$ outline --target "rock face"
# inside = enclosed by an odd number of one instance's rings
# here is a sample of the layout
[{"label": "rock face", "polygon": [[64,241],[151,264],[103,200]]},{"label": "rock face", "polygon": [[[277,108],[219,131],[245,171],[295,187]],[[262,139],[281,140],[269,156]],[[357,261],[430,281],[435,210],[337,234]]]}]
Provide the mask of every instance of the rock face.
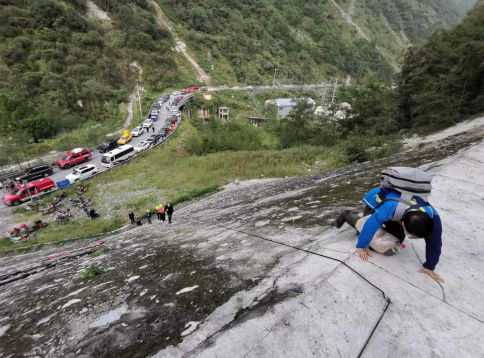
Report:
[{"label": "rock face", "polygon": [[[480,278],[484,248],[482,244],[484,201],[484,143],[475,144],[464,137],[448,140],[440,146],[408,152],[380,162],[363,164],[309,177],[245,182],[230,186],[215,195],[175,210],[173,224],[161,223],[147,225],[104,239],[109,252],[96,258],[89,255],[70,258],[48,267],[40,266],[44,257],[55,252],[67,251],[96,241],[91,239],[42,248],[35,252],[0,258],[0,282],[16,272],[16,280],[3,284],[0,291],[0,356],[19,355],[58,357],[118,356],[140,357],[154,355],[161,357],[268,356],[280,357],[335,356],[419,356],[475,357],[484,355],[481,339],[484,335],[484,300],[475,299],[484,293],[484,283]],[[443,252],[437,271],[447,281],[440,285],[418,271],[425,256],[423,242],[407,240],[407,247],[401,254],[391,257],[375,255],[365,264],[354,255],[355,234],[348,226],[338,231],[330,226],[336,212],[344,208],[359,209],[361,195],[377,181],[377,174],[385,165],[422,165],[434,174],[434,188],[431,201],[440,212],[444,223]],[[105,271],[89,280],[81,279],[80,272],[94,263]],[[24,277],[18,271],[31,273]]]}]

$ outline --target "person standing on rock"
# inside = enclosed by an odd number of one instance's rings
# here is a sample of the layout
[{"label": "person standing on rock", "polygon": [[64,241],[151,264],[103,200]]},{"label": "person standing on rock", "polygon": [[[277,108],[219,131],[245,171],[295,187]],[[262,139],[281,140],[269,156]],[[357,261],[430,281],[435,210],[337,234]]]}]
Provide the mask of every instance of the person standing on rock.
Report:
[{"label": "person standing on rock", "polygon": [[150,210],[147,210],[146,217],[148,224],[151,224],[152,222],[152,214]]},{"label": "person standing on rock", "polygon": [[168,203],[167,203],[164,209],[165,212],[168,217],[168,223],[172,224],[172,215],[174,211],[173,206],[170,202]]},{"label": "person standing on rock", "polygon": [[160,204],[157,208],[157,217],[159,221],[165,221],[165,212],[163,204]]},{"label": "person standing on rock", "polygon": [[132,225],[135,223],[135,214],[132,212],[131,211],[128,215],[129,218]]},{"label": "person standing on rock", "polygon": [[157,219],[159,221],[161,221],[161,218],[159,210],[160,206],[161,205],[157,205],[155,208]]}]

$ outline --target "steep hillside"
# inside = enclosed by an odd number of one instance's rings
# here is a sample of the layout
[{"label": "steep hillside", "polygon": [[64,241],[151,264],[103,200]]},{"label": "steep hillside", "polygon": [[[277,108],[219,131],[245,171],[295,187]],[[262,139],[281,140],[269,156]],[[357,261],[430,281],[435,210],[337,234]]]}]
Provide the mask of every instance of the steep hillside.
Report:
[{"label": "steep hillside", "polygon": [[344,76],[349,75],[358,79],[373,77],[388,79],[397,67],[397,61],[402,49],[412,43],[422,41],[435,29],[454,25],[463,15],[452,0],[399,0],[395,1],[313,0],[301,2],[294,0],[230,1],[213,0],[201,1],[189,0],[185,1],[157,0],[175,26],[178,32],[182,33],[204,66],[218,82],[267,83],[274,79],[307,82],[319,81],[330,76]]},{"label": "steep hillside", "polygon": [[400,101],[399,106],[402,110],[403,122],[415,127],[430,124],[434,126],[446,126],[464,117],[484,111],[484,2],[480,1],[468,14],[461,24],[449,31],[435,32],[424,45],[409,49],[405,55],[400,79],[399,94]]},{"label": "steep hillside", "polygon": [[143,85],[159,90],[179,80],[183,72],[177,64],[179,60],[172,50],[173,45],[169,31],[157,25],[150,6],[146,1],[113,0],[109,1],[69,0],[5,0],[0,2],[0,75],[2,82],[0,94],[0,123],[4,130],[2,134],[15,135],[22,133],[35,141],[53,136],[62,131],[70,130],[88,121],[101,122],[120,116],[117,104],[127,100],[127,96],[138,80]]}]

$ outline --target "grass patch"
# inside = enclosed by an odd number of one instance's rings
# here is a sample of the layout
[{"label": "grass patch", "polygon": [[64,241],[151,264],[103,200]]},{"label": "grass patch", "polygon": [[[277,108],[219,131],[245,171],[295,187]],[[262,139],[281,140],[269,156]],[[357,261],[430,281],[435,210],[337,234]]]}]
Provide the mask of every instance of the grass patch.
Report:
[{"label": "grass patch", "polygon": [[91,279],[96,276],[101,274],[105,271],[104,270],[101,266],[94,264],[91,265],[81,272],[81,277],[84,279]]},{"label": "grass patch", "polygon": [[[101,213],[102,217],[93,221],[82,215],[67,223],[53,223],[38,232],[38,239],[34,242],[14,245],[17,247],[64,240],[75,237],[87,237],[115,230],[128,223],[128,214],[131,210],[137,215],[144,216],[147,210],[152,210],[157,205],[172,202],[175,206],[183,202],[218,191],[222,186],[232,181],[259,178],[280,178],[314,174],[334,168],[351,164],[355,161],[369,160],[392,154],[398,150],[398,145],[386,145],[384,140],[374,147],[369,148],[366,142],[353,138],[333,147],[304,145],[282,150],[232,151],[219,152],[203,155],[188,155],[185,146],[194,129],[189,122],[184,121],[180,129],[170,142],[146,152],[134,159],[94,178],[88,182],[88,192],[86,196],[94,201],[93,206]],[[7,242],[0,244],[0,251],[15,246]],[[31,213],[26,213],[23,218],[28,218],[28,222],[35,220],[36,216]],[[44,199],[44,203],[52,199],[52,195]],[[75,196],[69,187],[68,195]]]},{"label": "grass patch", "polygon": [[179,194],[179,195],[175,196],[172,202],[173,205],[176,205],[180,203],[194,199],[201,196],[217,192],[220,189],[216,186],[209,186],[207,187],[197,188],[193,188]]},{"label": "grass patch", "polygon": [[[0,240],[0,252],[11,249],[50,243],[61,241],[78,237],[88,237],[113,231],[123,226],[123,223],[120,219],[116,218],[110,220],[101,218],[95,220],[91,220],[84,216],[77,218],[68,222],[56,223],[58,222],[50,222],[48,226],[36,232],[37,240],[28,242],[15,244],[10,242],[8,238]],[[47,219],[42,216],[43,221]]]},{"label": "grass patch", "polygon": [[103,247],[99,249],[92,253],[91,252],[91,257],[97,257],[107,253],[108,251],[109,253],[109,249],[107,247]]}]

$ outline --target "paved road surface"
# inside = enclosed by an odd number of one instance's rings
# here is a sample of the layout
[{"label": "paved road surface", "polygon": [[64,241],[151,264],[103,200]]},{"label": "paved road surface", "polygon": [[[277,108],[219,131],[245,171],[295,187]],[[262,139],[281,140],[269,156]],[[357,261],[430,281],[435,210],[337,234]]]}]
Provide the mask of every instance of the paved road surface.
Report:
[{"label": "paved road surface", "polygon": [[[148,138],[151,134],[156,133],[161,129],[166,120],[170,119],[172,113],[175,109],[170,108],[176,96],[170,94],[169,100],[163,104],[158,117],[158,121],[154,122],[155,133],[150,127],[149,132],[145,131],[141,136],[133,138],[129,144],[135,146],[144,140]],[[0,234],[15,224],[15,218],[12,213],[12,208],[1,203],[0,206]],[[92,153],[92,158],[87,163],[96,165],[98,169],[98,172],[103,172],[109,169],[101,165],[102,154],[95,149]],[[67,175],[71,173],[76,168],[80,165],[67,170],[65,169],[54,168],[54,174],[50,178],[56,182],[65,179]],[[179,103],[176,109],[179,109],[191,96],[185,94],[183,102]],[[133,122],[132,129],[136,126]]]}]

